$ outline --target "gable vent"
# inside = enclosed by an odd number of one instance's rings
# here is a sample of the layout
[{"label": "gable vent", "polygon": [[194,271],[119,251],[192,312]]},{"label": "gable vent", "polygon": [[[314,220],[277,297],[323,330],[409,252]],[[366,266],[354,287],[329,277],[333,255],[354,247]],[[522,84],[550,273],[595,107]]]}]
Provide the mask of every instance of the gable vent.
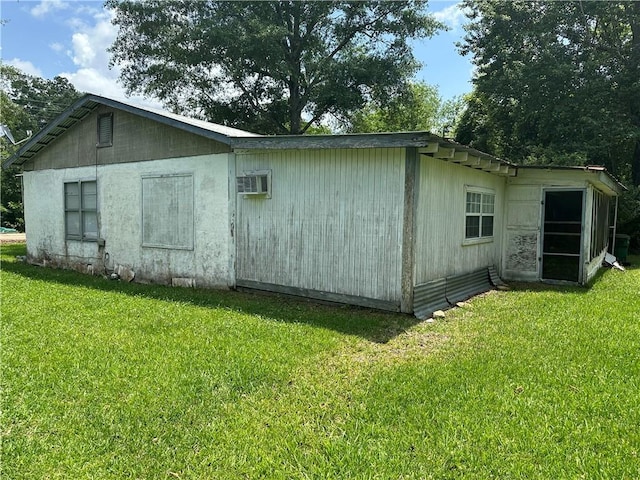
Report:
[{"label": "gable vent", "polygon": [[98,116],[98,138],[97,147],[113,146],[113,113]]},{"label": "gable vent", "polygon": [[236,178],[237,192],[244,195],[267,195],[270,199],[271,181],[271,171],[255,171],[253,172],[246,172]]}]

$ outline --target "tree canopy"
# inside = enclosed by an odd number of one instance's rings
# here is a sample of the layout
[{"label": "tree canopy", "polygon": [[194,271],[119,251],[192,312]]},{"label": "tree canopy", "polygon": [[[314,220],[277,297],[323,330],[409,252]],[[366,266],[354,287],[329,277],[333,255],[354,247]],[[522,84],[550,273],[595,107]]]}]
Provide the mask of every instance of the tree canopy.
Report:
[{"label": "tree canopy", "polygon": [[438,92],[437,88],[422,82],[410,83],[406,90],[396,97],[383,103],[372,101],[365,105],[350,118],[346,127],[347,131],[360,133],[369,132],[426,131],[442,135],[450,135],[455,129],[460,116],[464,110],[465,104],[463,97],[455,97],[444,102]]},{"label": "tree canopy", "polygon": [[465,4],[470,20],[461,50],[466,54],[471,54],[477,69],[474,92],[458,132],[458,140],[519,162],[541,162],[572,164],[605,164],[610,170],[628,182],[640,186],[640,2],[610,1],[568,1],[564,2],[534,1],[505,2],[498,0],[467,0]]},{"label": "tree canopy", "polygon": [[314,2],[285,1],[239,2],[193,0],[108,0],[105,5],[115,11],[114,23],[120,30],[111,48],[112,64],[122,65],[121,79],[129,93],[137,92],[157,97],[174,111],[199,116],[207,120],[261,133],[303,133],[327,115],[344,119],[371,100],[382,101],[393,98],[406,89],[407,82],[419,67],[409,44],[410,39],[431,36],[441,25],[426,12],[426,0],[392,1],[336,1]]},{"label": "tree canopy", "polygon": [[[35,133],[44,127],[73,102],[80,97],[80,93],[63,77],[55,77],[53,81],[29,75],[13,67],[2,64],[0,68],[0,123],[8,126],[17,141],[23,140],[29,130]],[[20,181],[16,176],[19,172],[19,166],[1,170],[0,175],[1,202],[0,207],[2,226],[6,226],[20,229],[24,227]],[[0,141],[0,161],[3,161],[16,151],[18,147],[13,145],[5,138]]]}]

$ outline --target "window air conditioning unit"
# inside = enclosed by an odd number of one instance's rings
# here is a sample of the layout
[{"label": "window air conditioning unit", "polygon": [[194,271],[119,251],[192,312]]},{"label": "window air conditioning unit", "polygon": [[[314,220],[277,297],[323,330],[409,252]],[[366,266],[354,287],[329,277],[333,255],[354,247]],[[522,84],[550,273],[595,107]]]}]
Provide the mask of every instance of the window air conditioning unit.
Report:
[{"label": "window air conditioning unit", "polygon": [[237,192],[244,195],[262,195],[271,198],[271,170],[262,170],[258,171],[244,172],[236,178]]}]

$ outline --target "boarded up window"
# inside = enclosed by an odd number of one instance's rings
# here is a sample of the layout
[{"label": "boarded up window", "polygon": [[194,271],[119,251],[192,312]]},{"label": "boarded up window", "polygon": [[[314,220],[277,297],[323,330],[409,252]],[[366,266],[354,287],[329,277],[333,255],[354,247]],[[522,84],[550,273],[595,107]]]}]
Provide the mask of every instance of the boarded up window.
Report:
[{"label": "boarded up window", "polygon": [[65,230],[67,239],[82,240],[96,240],[98,237],[98,228],[97,213],[98,209],[97,194],[97,181],[81,181],[79,182],[70,182],[64,184],[65,203]]},{"label": "boarded up window", "polygon": [[98,116],[97,133],[97,147],[109,147],[113,145],[113,116],[112,112],[107,114],[100,115]]},{"label": "boarded up window", "polygon": [[193,249],[194,241],[194,205],[193,176],[189,174],[146,176],[142,177],[142,246],[151,247],[182,249]]}]

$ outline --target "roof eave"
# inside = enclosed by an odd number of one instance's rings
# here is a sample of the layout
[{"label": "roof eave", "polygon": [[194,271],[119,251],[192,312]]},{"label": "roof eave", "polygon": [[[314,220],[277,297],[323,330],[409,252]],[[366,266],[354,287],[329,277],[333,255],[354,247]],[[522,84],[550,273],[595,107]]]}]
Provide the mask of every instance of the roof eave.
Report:
[{"label": "roof eave", "polygon": [[591,183],[595,184],[604,189],[608,190],[615,195],[619,195],[623,192],[629,189],[623,184],[603,166],[594,165],[584,166],[567,166],[545,165],[540,166],[534,165],[524,165],[522,166],[518,166],[518,169],[529,170],[556,170],[581,171],[593,175],[593,181]]},{"label": "roof eave", "polygon": [[[146,118],[176,128],[231,146],[233,137],[217,132],[203,128],[148,110],[94,94],[86,94],[66,109],[44,128],[34,136],[2,164],[2,168],[8,168],[13,165],[22,165],[55,140],[67,130],[83,119],[100,105],[104,105]],[[61,129],[62,131],[54,135],[47,142],[43,142],[55,129]],[[64,128],[60,126],[68,119],[75,120]],[[85,112],[78,117],[73,115],[78,112]],[[38,145],[42,146],[37,149],[33,148]],[[92,103],[96,104],[88,107]],[[27,156],[29,152],[33,153]]]}]

